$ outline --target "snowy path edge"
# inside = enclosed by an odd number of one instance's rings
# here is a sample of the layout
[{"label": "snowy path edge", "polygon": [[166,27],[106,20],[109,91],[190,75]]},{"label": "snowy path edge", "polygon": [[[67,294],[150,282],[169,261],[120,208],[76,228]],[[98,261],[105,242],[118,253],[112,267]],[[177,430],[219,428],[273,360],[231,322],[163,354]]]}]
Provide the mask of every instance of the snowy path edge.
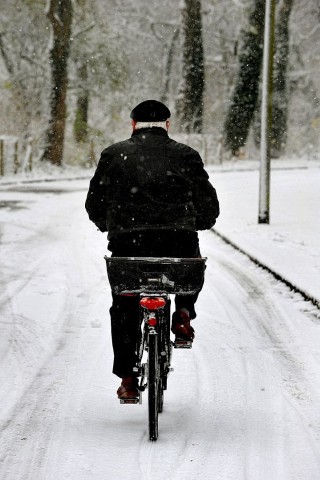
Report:
[{"label": "snowy path edge", "polygon": [[320,309],[320,300],[316,298],[290,281],[282,275],[271,268],[262,262],[256,257],[252,255],[239,246],[229,238],[212,227],[211,232],[217,236],[223,241],[244,255],[248,258],[254,263],[269,273],[275,278],[280,281],[296,293],[300,294],[306,301],[310,301],[316,308]]}]

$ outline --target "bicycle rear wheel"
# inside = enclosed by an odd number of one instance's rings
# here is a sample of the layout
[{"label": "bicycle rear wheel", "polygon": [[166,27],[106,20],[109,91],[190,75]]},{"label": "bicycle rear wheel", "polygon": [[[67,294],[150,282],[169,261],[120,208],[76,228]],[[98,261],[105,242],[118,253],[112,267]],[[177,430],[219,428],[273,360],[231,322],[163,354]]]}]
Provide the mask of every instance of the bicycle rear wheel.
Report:
[{"label": "bicycle rear wheel", "polygon": [[149,332],[148,353],[148,403],[149,437],[150,440],[153,441],[157,440],[158,436],[158,416],[159,402],[158,398],[159,374],[158,349],[158,334],[155,332]]}]

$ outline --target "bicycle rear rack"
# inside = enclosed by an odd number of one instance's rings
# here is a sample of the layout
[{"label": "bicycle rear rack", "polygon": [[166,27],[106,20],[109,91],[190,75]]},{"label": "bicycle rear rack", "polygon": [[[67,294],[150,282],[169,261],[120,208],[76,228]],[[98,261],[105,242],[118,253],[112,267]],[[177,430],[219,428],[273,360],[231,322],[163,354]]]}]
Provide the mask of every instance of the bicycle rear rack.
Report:
[{"label": "bicycle rear rack", "polygon": [[145,257],[109,257],[105,256],[107,271],[110,284],[112,289],[115,294],[137,293],[162,293],[186,295],[196,293],[203,285],[206,257],[196,258],[167,258]]}]

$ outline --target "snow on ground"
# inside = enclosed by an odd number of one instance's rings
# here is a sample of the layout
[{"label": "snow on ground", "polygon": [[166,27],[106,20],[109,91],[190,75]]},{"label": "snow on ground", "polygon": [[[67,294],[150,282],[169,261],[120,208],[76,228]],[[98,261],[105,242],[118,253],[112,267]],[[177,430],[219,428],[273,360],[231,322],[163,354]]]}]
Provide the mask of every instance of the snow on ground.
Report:
[{"label": "snow on ground", "polygon": [[[1,332],[0,343],[0,478],[7,480],[99,479],[162,480],[194,479],[267,480],[318,480],[320,468],[320,357],[319,353],[320,331],[319,312],[210,232],[201,232],[202,253],[209,258],[205,286],[198,302],[198,317],[195,321],[196,339],[192,351],[174,351],[173,366],[165,399],[165,409],[160,418],[160,436],[157,443],[149,443],[147,435],[147,401],[140,406],[119,406],[115,394],[119,380],[111,374],[112,358],[108,311],[111,299],[102,256],[106,253],[106,239],[88,220],[83,207],[89,180],[61,181],[56,182],[7,184],[0,186],[0,258],[1,272],[0,315]],[[303,288],[319,298],[319,225],[318,218],[319,191],[314,189],[320,170],[313,165],[305,169],[275,170],[272,175],[271,225],[257,225],[257,170],[242,166],[241,171],[217,166],[211,174],[220,196],[222,212],[216,229]]]},{"label": "snow on ground", "polygon": [[253,169],[246,163],[247,169],[222,171],[216,168],[211,178],[218,191],[222,213],[216,225],[216,230],[221,233],[241,248],[266,265],[313,298],[320,300],[320,212],[319,203],[320,167],[315,163],[309,164],[301,161],[294,168],[290,168],[284,163],[274,161],[274,167],[271,172],[270,205],[270,225],[258,225],[259,186],[259,172],[257,168]]}]

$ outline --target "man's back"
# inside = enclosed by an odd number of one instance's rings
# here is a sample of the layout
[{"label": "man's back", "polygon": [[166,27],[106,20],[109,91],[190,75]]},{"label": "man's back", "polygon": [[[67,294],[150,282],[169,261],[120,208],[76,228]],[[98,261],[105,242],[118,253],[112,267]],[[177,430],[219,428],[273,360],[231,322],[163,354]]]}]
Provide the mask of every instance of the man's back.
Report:
[{"label": "man's back", "polygon": [[[213,224],[219,212],[215,190],[208,181],[208,176],[204,170],[200,155],[191,148],[169,138],[167,132],[162,128],[149,128],[134,131],[132,137],[125,141],[117,143],[105,149],[102,153],[97,171],[91,182],[86,205],[90,218],[96,223],[101,221],[102,203],[109,237],[130,231],[157,229],[178,229],[190,231],[207,228],[209,223]],[[206,224],[201,226],[198,222]]]}]

